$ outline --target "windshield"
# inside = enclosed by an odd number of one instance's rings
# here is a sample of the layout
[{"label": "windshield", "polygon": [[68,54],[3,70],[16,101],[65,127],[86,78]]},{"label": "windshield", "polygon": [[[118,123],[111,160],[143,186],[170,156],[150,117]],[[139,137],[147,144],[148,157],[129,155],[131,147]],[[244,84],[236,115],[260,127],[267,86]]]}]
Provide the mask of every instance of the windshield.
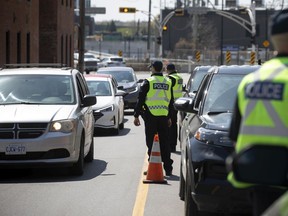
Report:
[{"label": "windshield", "polygon": [[88,87],[91,94],[98,96],[110,96],[112,95],[110,83],[107,81],[90,80],[87,80]]},{"label": "windshield", "polygon": [[11,104],[75,104],[75,96],[72,81],[70,76],[50,75],[4,75],[0,77],[0,105]]},{"label": "windshield", "polygon": [[111,58],[110,57],[111,61],[122,62],[123,62],[123,59],[121,58]]},{"label": "windshield", "polygon": [[215,75],[212,79],[211,83],[207,92],[206,97],[203,108],[203,114],[211,113],[228,112],[232,112],[234,108],[234,105],[238,86],[244,75],[221,74],[220,74],[219,75]]},{"label": "windshield", "polygon": [[94,55],[89,54],[85,54],[84,57],[87,58],[95,58]]}]

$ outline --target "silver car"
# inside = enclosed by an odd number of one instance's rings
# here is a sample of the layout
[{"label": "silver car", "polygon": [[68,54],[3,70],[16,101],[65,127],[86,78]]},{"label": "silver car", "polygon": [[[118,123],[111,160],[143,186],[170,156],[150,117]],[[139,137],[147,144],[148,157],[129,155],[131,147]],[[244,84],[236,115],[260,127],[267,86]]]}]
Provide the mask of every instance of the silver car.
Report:
[{"label": "silver car", "polygon": [[31,67],[9,68],[0,69],[0,168],[19,167],[30,167],[57,166],[70,166],[73,174],[83,175],[84,161],[92,162],[94,151],[93,146],[94,120],[92,107],[96,102],[95,96],[89,95],[87,84],[83,76],[79,71],[70,68],[36,67]]}]

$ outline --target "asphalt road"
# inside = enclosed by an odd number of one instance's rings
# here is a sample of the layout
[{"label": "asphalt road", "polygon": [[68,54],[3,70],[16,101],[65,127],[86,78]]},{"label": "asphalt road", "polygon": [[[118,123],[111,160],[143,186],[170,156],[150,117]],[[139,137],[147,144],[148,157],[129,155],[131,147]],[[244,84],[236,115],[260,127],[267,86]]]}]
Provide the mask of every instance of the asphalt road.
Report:
[{"label": "asphalt road", "polygon": [[[178,144],[176,153],[172,153],[172,158],[174,161],[173,175],[167,179],[167,184],[143,184],[142,181],[146,178],[142,173],[148,167],[145,140],[143,120],[141,126],[137,127],[133,125],[133,117],[130,109],[125,115],[125,124],[119,135],[115,136],[108,133],[98,132],[94,138],[95,152],[93,164],[85,164],[84,176],[78,177],[70,176],[65,169],[44,169],[22,170],[2,170],[0,177],[0,215],[3,216],[69,216],[130,216],[167,216],[184,215],[184,202],[180,201],[178,194],[179,186],[179,163],[180,157]],[[147,77],[148,73],[143,73],[137,72],[138,78],[142,78]]]}]

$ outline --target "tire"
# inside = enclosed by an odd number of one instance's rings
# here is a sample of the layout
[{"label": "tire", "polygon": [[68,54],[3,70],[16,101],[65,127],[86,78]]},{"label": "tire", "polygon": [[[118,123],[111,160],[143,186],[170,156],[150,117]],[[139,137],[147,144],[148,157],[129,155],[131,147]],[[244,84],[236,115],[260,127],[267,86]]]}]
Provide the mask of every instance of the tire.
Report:
[{"label": "tire", "polygon": [[[119,129],[121,130],[124,129],[124,113],[122,114],[123,118],[122,116],[122,121],[119,125]],[[123,112],[124,112],[124,111],[123,110]]]},{"label": "tire", "polygon": [[180,200],[184,201],[185,199],[185,183],[182,171],[182,166],[181,164],[180,173],[180,177],[179,190],[179,194]]},{"label": "tire", "polygon": [[92,136],[92,141],[91,142],[89,151],[84,160],[86,162],[93,162],[94,158],[94,139]]},{"label": "tire", "polygon": [[118,128],[114,128],[113,131],[112,131],[114,135],[119,135],[119,123],[117,127]]},{"label": "tire", "polygon": [[119,127],[120,129],[119,120],[119,115],[118,117],[117,128],[112,129],[112,131],[114,135],[118,135],[119,133]]},{"label": "tire", "polygon": [[82,135],[81,139],[79,155],[78,161],[74,164],[73,165],[71,169],[71,173],[74,175],[80,176],[83,175],[84,169],[84,138]]},{"label": "tire", "polygon": [[191,193],[191,183],[192,179],[189,177],[188,172],[189,166],[187,166],[186,175],[185,193],[185,198],[184,196],[185,202],[185,216],[198,216],[200,215],[196,204],[193,199]]},{"label": "tire", "polygon": [[124,123],[122,122],[119,126],[120,131],[121,130],[124,129]]}]

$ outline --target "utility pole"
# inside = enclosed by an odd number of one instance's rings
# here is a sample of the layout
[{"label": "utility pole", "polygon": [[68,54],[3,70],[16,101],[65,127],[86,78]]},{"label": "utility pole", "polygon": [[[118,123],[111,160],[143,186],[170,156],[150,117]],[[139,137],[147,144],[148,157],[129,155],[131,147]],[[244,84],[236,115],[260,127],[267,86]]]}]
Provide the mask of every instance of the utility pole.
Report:
[{"label": "utility pole", "polygon": [[78,70],[82,73],[84,73],[84,61],[85,43],[85,0],[80,0],[79,5],[80,3],[79,8],[80,23],[80,27],[79,48],[79,53],[78,66]]},{"label": "utility pole", "polygon": [[151,30],[151,0],[149,0],[149,6],[148,21],[148,32],[147,45],[148,59],[150,62],[150,46]]}]

